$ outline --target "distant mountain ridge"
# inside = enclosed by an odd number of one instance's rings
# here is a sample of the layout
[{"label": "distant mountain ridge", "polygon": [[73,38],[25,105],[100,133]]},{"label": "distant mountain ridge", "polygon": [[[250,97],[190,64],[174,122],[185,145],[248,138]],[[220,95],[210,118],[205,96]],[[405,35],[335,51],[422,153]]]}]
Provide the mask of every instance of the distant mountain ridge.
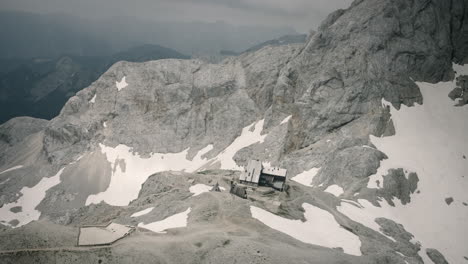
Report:
[{"label": "distant mountain ridge", "polygon": [[39,57],[56,58],[63,54],[83,56],[108,56],[127,49],[144,44],[157,44],[171,48],[188,55],[205,55],[216,54],[223,49],[240,51],[260,42],[288,34],[296,34],[294,29],[286,27],[281,28],[264,26],[236,26],[221,22],[208,23],[200,22],[184,22],[150,21],[140,20],[136,18],[122,17],[108,18],[100,20],[88,20],[68,15],[58,14],[38,14],[22,12],[0,12],[0,34],[2,38],[0,45],[0,58],[24,58]]}]

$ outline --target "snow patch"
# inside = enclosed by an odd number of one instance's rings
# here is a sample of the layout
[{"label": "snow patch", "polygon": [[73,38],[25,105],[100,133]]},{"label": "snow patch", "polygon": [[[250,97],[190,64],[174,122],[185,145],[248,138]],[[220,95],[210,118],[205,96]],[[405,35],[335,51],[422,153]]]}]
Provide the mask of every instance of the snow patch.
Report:
[{"label": "snow patch", "polygon": [[2,181],[1,183],[0,181],[0,185],[2,185],[9,181],[10,179],[11,178],[7,178],[7,179]]},{"label": "snow patch", "polygon": [[332,214],[319,208],[306,203],[302,204],[302,206],[305,210],[304,215],[306,221],[286,219],[254,206],[250,207],[252,217],[260,221],[271,228],[279,231],[291,236],[296,239],[306,243],[318,245],[330,248],[338,247],[342,247],[345,253],[353,255],[360,256],[361,254],[360,248],[361,244],[359,237],[341,227],[336,221]]},{"label": "snow patch", "polygon": [[337,197],[344,193],[344,192],[343,188],[335,184],[333,185],[331,185],[327,187],[324,191],[332,194],[336,196]]},{"label": "snow patch", "polygon": [[[379,225],[375,222],[376,214],[379,213],[379,208],[372,205],[369,201],[362,199],[358,199],[358,203],[350,200],[347,200],[339,206],[337,206],[337,210],[347,216],[354,221],[362,224],[375,231],[380,233],[395,242],[395,239],[391,237],[386,235],[381,229]],[[386,212],[388,213],[380,216],[385,218],[392,219],[394,216],[390,212]]]},{"label": "snow patch", "polygon": [[[468,179],[461,176],[468,176],[468,160],[462,158],[468,153],[468,141],[466,137],[468,133],[468,106],[454,107],[454,102],[448,97],[448,93],[456,86],[455,81],[434,84],[417,82],[422,94],[425,103],[411,107],[401,106],[401,110],[397,110],[385,101],[381,101],[385,105],[389,105],[396,134],[392,136],[379,138],[373,136],[369,137],[377,149],[387,154],[388,159],[382,160],[379,168],[376,174],[371,176],[368,184],[368,188],[378,188],[376,181],[382,182],[382,177],[392,168],[402,168],[410,172],[416,172],[419,178],[418,187],[420,193],[412,194],[410,204],[402,205],[397,199],[395,207],[390,206],[385,202],[380,203],[381,207],[376,207],[369,205],[355,213],[355,215],[367,215],[372,218],[383,216],[391,219],[401,224],[420,241],[425,248],[436,248],[444,255],[449,263],[459,263],[466,254],[466,237],[468,237],[468,214],[460,201],[468,201]],[[462,66],[454,65],[454,70],[459,74],[468,74],[468,65]],[[455,202],[448,206],[445,202],[445,197],[453,197]],[[423,259],[427,260],[426,254],[421,254]]]},{"label": "snow patch", "polygon": [[193,196],[197,196],[203,193],[208,192],[214,187],[203,184],[197,184],[192,186],[189,189],[190,192],[193,193]]},{"label": "snow patch", "polygon": [[94,105],[97,95],[96,93],[91,100],[90,99],[89,103],[93,103]]},{"label": "snow patch", "polygon": [[126,76],[125,76],[120,80],[122,81],[118,82],[116,80],[116,86],[118,90],[119,91],[124,88],[128,86],[128,83],[126,81]]},{"label": "snow patch", "polygon": [[9,172],[15,170],[19,169],[23,167],[23,165],[17,165],[19,166],[15,166],[1,172],[0,173],[1,174]]},{"label": "snow patch", "polygon": [[[0,221],[5,222],[6,225],[9,225],[8,222],[15,219],[19,221],[18,225],[13,227],[19,227],[28,223],[35,220],[38,220],[41,214],[41,212],[35,209],[44,198],[45,198],[47,190],[60,183],[60,176],[65,168],[63,168],[57,172],[57,174],[52,177],[47,178],[47,177],[42,178],[41,181],[32,187],[23,187],[20,191],[23,195],[16,201],[11,203],[5,204],[0,209]],[[11,208],[21,206],[22,211],[15,213],[10,210]]]},{"label": "snow patch", "polygon": [[312,182],[313,179],[317,174],[320,169],[321,168],[313,168],[311,169],[303,172],[291,178],[291,180],[295,181],[301,184],[309,187],[313,187]]},{"label": "snow patch", "polygon": [[367,145],[362,145],[363,148],[376,149],[372,147]]},{"label": "snow patch", "polygon": [[288,123],[292,116],[293,115],[290,115],[284,119],[280,124],[281,125],[287,123]]},{"label": "snow patch", "polygon": [[147,224],[139,223],[138,226],[152,231],[158,233],[166,233],[166,231],[165,230],[173,228],[186,227],[187,225],[188,215],[191,211],[191,208],[188,208],[186,211],[176,214],[166,218],[163,220]]},{"label": "snow patch", "polygon": [[106,128],[107,128],[107,123],[105,122],[103,122],[103,127]]},{"label": "snow patch", "polygon": [[148,213],[152,211],[155,207],[150,207],[148,208],[147,208],[143,210],[137,212],[131,215],[131,217],[137,217],[148,214]]}]

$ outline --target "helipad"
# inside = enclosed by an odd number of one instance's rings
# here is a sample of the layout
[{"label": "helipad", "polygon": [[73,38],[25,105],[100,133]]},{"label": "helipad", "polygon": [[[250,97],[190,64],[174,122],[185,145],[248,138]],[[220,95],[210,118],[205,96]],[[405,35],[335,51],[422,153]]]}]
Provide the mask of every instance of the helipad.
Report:
[{"label": "helipad", "polygon": [[86,226],[80,227],[78,238],[78,246],[86,246],[105,245],[109,245],[131,233],[135,227],[123,225],[115,223],[111,223],[106,226]]}]

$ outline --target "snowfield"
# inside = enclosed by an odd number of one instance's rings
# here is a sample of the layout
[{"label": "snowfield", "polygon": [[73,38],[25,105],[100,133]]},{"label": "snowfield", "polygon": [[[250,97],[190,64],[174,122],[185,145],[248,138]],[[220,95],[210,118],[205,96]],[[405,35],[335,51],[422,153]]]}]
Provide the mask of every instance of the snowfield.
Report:
[{"label": "snowfield", "polygon": [[[417,192],[411,195],[411,200],[409,204],[403,205],[396,199],[394,208],[383,200],[377,208],[362,200],[360,202],[364,207],[360,208],[347,204],[342,204],[339,210],[353,219],[367,224],[370,228],[378,229],[374,221],[376,217],[383,217],[391,219],[401,224],[421,242],[423,248],[436,248],[444,255],[449,263],[461,263],[465,261],[463,257],[468,255],[466,240],[468,236],[468,207],[462,204],[468,202],[468,160],[464,157],[468,156],[468,106],[454,107],[455,102],[448,97],[448,93],[455,87],[455,81],[434,84],[426,83],[417,83],[423,96],[424,104],[411,107],[402,106],[398,111],[383,100],[383,106],[389,105],[396,133],[394,136],[380,138],[371,136],[371,141],[376,147],[387,155],[388,159],[382,161],[381,165],[376,174],[371,176],[368,184],[368,188],[378,188],[376,181],[382,182],[382,177],[390,168],[403,168],[405,173],[416,172],[419,178]],[[464,66],[454,65],[454,70],[459,74],[468,74],[468,65]],[[455,200],[449,206],[444,200],[450,196]],[[420,255],[427,263],[431,263],[423,251]]]},{"label": "snowfield", "polygon": [[312,183],[313,179],[317,174],[319,172],[320,168],[312,168],[312,169],[305,171],[291,178],[291,180],[292,180],[301,184],[305,186],[312,187],[313,187]]},{"label": "snowfield", "polygon": [[[7,222],[14,220],[18,220],[20,222],[14,227],[19,227],[28,223],[35,220],[38,220],[41,214],[36,208],[45,197],[47,190],[60,183],[60,176],[65,168],[60,169],[55,176],[47,178],[42,178],[41,181],[32,187],[23,187],[20,192],[22,195],[18,200],[12,203],[4,204],[0,209],[0,221],[6,225],[13,226]],[[15,213],[9,210],[16,207],[21,207],[21,210]]]},{"label": "snowfield", "polygon": [[186,211],[176,214],[166,218],[163,220],[154,222],[147,224],[139,223],[138,226],[152,231],[158,233],[166,233],[166,231],[165,230],[173,228],[186,227],[187,225],[188,215],[191,211],[191,208],[188,208]]},{"label": "snowfield", "polygon": [[93,195],[91,195],[87,198],[86,205],[103,201],[111,205],[121,206],[128,205],[129,202],[137,198],[142,185],[147,179],[151,175],[158,172],[174,170],[172,171],[194,171],[206,163],[207,160],[200,157],[213,147],[210,145],[199,151],[195,157],[191,160],[187,160],[188,149],[178,153],[170,153],[166,154],[158,153],[153,154],[148,158],[143,158],[137,153],[133,153],[131,148],[125,145],[119,145],[114,148],[100,144],[101,152],[105,154],[113,169],[116,165],[116,168],[112,173],[111,180],[108,188],[103,192]]},{"label": "snowfield", "polygon": [[296,239],[306,243],[318,245],[330,248],[338,247],[342,247],[345,253],[353,255],[360,256],[361,254],[360,248],[361,244],[359,237],[341,227],[336,221],[332,214],[319,208],[306,203],[301,206],[305,209],[304,216],[306,221],[286,219],[254,206],[250,206],[252,217],[258,220],[269,227],[291,236]]}]

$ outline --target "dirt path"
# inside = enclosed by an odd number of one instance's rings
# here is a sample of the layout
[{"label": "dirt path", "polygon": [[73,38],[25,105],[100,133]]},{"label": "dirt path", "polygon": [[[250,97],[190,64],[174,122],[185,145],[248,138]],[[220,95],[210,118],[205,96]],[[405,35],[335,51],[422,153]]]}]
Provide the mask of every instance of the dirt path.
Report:
[{"label": "dirt path", "polygon": [[113,246],[114,245],[108,245],[104,246],[97,246],[77,247],[79,246],[71,247],[61,247],[41,248],[34,248],[22,249],[10,250],[0,251],[0,255],[11,254],[23,252],[33,252],[54,251],[86,251],[92,249],[96,249],[109,248]]},{"label": "dirt path", "polygon": [[[248,232],[248,229],[235,223],[225,214],[226,210],[222,209],[225,207],[225,201],[214,195],[211,198],[215,199],[217,203],[217,207],[218,215],[214,221],[204,224],[194,223],[185,230],[171,235],[171,232],[164,234],[158,234],[151,231],[141,231],[147,229],[138,228],[129,235],[117,241],[110,245],[92,246],[75,246],[59,247],[37,248],[29,248],[10,250],[6,250],[0,251],[0,255],[5,255],[26,252],[66,251],[87,251],[95,249],[112,248],[124,244],[133,242],[136,240],[140,240],[144,237],[155,242],[161,242],[162,239],[167,242],[186,241],[198,237],[212,233],[221,233],[226,234],[232,232],[237,232],[242,231],[249,234],[253,237],[255,233]],[[228,205],[232,205],[233,201],[230,200]],[[234,197],[231,199],[239,199]]]}]

